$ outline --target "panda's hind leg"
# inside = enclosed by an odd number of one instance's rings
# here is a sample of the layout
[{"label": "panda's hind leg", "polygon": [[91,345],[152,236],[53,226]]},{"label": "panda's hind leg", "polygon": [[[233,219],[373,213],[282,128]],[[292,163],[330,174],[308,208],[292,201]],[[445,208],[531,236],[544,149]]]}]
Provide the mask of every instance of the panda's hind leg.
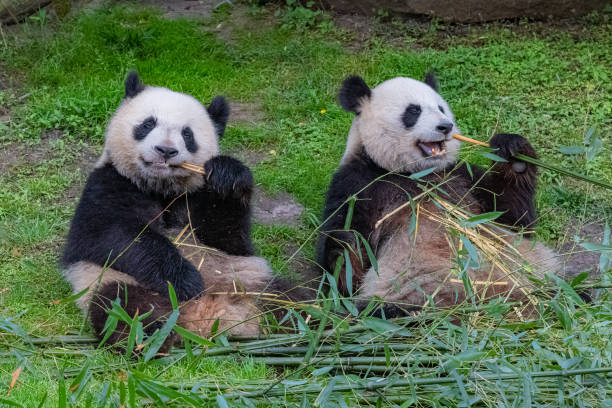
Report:
[{"label": "panda's hind leg", "polygon": [[274,278],[272,271],[266,260],[255,256],[239,256],[229,255],[223,252],[199,249],[194,252],[188,248],[181,248],[183,255],[199,269],[205,285],[205,293],[200,297],[192,300],[182,305],[179,323],[182,327],[204,336],[209,336],[213,325],[218,319],[219,323],[218,330],[227,332],[234,335],[257,335],[260,331],[260,317],[262,313],[259,309],[258,299],[262,293],[267,291]]},{"label": "panda's hind leg", "polygon": [[[118,299],[122,307],[130,317],[141,316],[151,310],[151,314],[143,321],[143,327],[145,334],[150,335],[163,326],[165,321],[172,311],[172,305],[168,297],[156,293],[144,287],[123,282],[111,282],[100,286],[93,296],[90,305],[90,320],[97,335],[101,340],[105,334],[103,330],[109,315],[108,310],[112,308],[111,301]],[[107,338],[107,343],[121,349],[121,343],[127,340],[130,330],[130,325],[126,322],[119,320],[115,331]],[[159,352],[165,352],[179,339],[173,331],[169,336]]]}]

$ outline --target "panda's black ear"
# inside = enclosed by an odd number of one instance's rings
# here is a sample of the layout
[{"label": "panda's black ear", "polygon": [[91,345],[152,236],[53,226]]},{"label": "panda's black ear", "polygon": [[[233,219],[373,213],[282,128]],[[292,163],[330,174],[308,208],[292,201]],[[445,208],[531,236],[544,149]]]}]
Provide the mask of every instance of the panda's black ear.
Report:
[{"label": "panda's black ear", "polygon": [[139,93],[144,89],[144,85],[140,81],[140,80],[136,71],[130,71],[126,79],[125,84],[125,98],[131,98],[135,96]]},{"label": "panda's black ear", "polygon": [[210,104],[207,108],[208,113],[215,127],[216,132],[219,139],[223,137],[229,116],[230,110],[229,105],[226,100],[223,96],[217,96],[212,100]]},{"label": "panda's black ear", "polygon": [[436,79],[434,71],[430,71],[426,74],[424,82],[437,92],[438,90],[438,86],[437,79]]},{"label": "panda's black ear", "polygon": [[368,98],[372,95],[370,89],[362,78],[358,76],[351,76],[343,81],[343,85],[339,93],[339,101],[342,107],[346,110],[354,113],[359,114],[361,110],[361,104],[364,98]]}]

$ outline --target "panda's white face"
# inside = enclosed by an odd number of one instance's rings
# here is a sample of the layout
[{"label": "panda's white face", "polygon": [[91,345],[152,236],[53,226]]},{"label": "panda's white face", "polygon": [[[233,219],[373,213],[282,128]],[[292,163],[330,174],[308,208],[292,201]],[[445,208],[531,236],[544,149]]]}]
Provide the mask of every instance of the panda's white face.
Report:
[{"label": "panda's white face", "polygon": [[442,169],[455,162],[461,143],[451,136],[459,131],[456,126],[452,112],[444,99],[429,85],[410,78],[398,77],[384,82],[371,90],[370,95],[359,97],[357,113],[350,130],[345,159],[354,153],[362,146],[370,157],[381,167],[387,170],[412,173],[429,168]]},{"label": "panda's white face", "polygon": [[107,130],[104,153],[100,165],[110,161],[120,173],[131,180],[143,190],[169,195],[197,189],[203,184],[203,176],[180,167],[183,162],[188,162],[202,166],[209,159],[218,154],[218,141],[216,128],[206,109],[201,103],[191,96],[158,87],[145,87],[135,95],[124,100],[111,120]]}]

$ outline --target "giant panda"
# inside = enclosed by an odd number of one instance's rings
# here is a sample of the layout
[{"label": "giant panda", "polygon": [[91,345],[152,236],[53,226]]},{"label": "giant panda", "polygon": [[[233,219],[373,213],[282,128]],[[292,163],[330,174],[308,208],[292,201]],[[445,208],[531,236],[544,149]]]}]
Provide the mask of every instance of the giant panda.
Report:
[{"label": "giant panda", "polygon": [[[326,198],[322,225],[317,247],[317,261],[323,269],[332,273],[340,256],[344,260],[338,276],[338,287],[345,295],[354,294],[361,308],[373,299],[383,299],[385,303],[375,313],[389,317],[413,313],[432,301],[438,306],[452,306],[469,298],[489,299],[501,296],[516,302],[526,300],[534,289],[533,282],[519,271],[527,269],[533,272],[532,278],[543,279],[545,274],[560,272],[564,264],[556,253],[542,244],[525,238],[516,231],[506,233],[503,239],[512,245],[526,265],[518,265],[510,274],[483,259],[481,267],[468,270],[474,291],[469,296],[457,271],[456,256],[462,242],[437,219],[445,211],[427,194],[420,199],[416,222],[411,227],[412,207],[408,206],[376,226],[379,220],[435,184],[439,186],[434,192],[452,205],[460,207],[472,215],[495,211],[504,212],[496,221],[519,229],[532,228],[536,220],[534,197],[536,186],[536,166],[516,160],[514,156],[518,153],[535,158],[536,154],[530,143],[522,136],[515,134],[496,134],[490,141],[491,146],[504,161],[498,161],[489,170],[460,162],[458,158],[460,142],[451,136],[459,132],[451,108],[438,92],[435,76],[430,72],[423,82],[407,77],[389,79],[372,89],[357,75],[344,80],[338,99],[344,109],[355,114],[340,165],[333,177]],[[349,210],[348,199],[356,194],[350,228],[345,230],[345,221]],[[377,260],[377,268],[373,264],[356,231],[365,238]],[[354,291],[347,284],[345,250],[348,254]],[[410,175],[432,168],[434,172],[415,178]]]},{"label": "giant panda", "polygon": [[[253,189],[253,178],[249,169],[238,160],[219,154],[218,140],[223,136],[229,114],[229,106],[223,97],[215,97],[207,108],[191,96],[164,88],[143,85],[136,72],[130,72],[125,83],[125,97],[111,119],[106,132],[103,153],[87,181],[73,218],[61,262],[63,274],[76,294],[84,293],[75,302],[90,318],[96,334],[102,336],[111,302],[117,298],[130,317],[152,312],[144,322],[145,332],[150,334],[159,327],[172,310],[168,282],[172,285],[181,304],[178,325],[203,335],[209,334],[213,323],[219,318],[219,331],[226,330],[233,334],[252,335],[259,333],[259,320],[255,296],[269,284],[272,277],[270,268],[265,260],[255,256],[250,234],[250,200]],[[120,322],[107,342],[115,344],[126,338],[130,327]],[[190,225],[189,242],[179,248],[173,240],[186,225]],[[205,167],[205,175],[181,168],[184,161]]]}]

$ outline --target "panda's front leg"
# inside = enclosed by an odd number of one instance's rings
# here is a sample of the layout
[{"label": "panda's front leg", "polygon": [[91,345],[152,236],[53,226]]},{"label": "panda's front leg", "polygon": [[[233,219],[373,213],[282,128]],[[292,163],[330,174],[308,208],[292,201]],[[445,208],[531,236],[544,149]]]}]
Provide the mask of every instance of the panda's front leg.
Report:
[{"label": "panda's front leg", "polygon": [[516,158],[517,153],[537,159],[535,151],[529,142],[523,136],[516,134],[497,134],[490,140],[490,146],[495,149],[494,153],[505,160],[505,162],[495,162],[485,182],[487,188],[496,195],[491,200],[486,206],[489,211],[502,211],[505,213],[497,220],[505,224],[528,227],[534,226],[536,218],[534,198],[537,180],[537,169],[535,165],[521,161]]},{"label": "panda's front leg", "polygon": [[206,245],[219,249],[231,255],[249,256],[254,254],[250,233],[251,223],[250,202],[254,186],[254,181],[250,169],[238,160],[228,156],[215,156],[204,164],[205,174],[205,183],[202,189],[198,192],[191,194],[189,198],[192,222],[195,222],[195,232],[198,239]]}]

